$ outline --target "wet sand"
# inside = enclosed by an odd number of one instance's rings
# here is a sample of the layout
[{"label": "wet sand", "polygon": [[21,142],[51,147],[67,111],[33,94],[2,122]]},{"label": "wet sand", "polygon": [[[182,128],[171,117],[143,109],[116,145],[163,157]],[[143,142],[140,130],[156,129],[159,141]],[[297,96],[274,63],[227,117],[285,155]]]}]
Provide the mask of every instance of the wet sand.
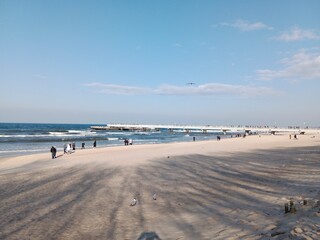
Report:
[{"label": "wet sand", "polygon": [[[253,136],[215,141],[125,146],[99,149],[77,150],[74,154],[60,156],[52,161],[50,153],[3,159],[0,160],[0,239],[138,239],[143,233],[152,232],[162,239],[286,239],[290,237],[294,239],[320,239],[320,203],[315,202],[320,199],[320,136],[299,136],[298,140],[289,140],[288,136]],[[284,205],[291,198],[296,204],[297,212],[284,214]],[[134,207],[129,206],[133,197],[137,197],[137,203]],[[307,205],[302,206],[297,203],[303,199],[307,199]],[[157,200],[152,199],[153,193],[157,193]]]}]

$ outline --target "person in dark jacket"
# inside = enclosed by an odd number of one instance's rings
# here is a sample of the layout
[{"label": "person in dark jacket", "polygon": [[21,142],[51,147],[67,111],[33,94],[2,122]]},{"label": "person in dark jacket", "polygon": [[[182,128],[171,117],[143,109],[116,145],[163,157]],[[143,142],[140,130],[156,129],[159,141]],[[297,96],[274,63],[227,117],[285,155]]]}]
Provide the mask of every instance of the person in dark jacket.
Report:
[{"label": "person in dark jacket", "polygon": [[52,159],[56,158],[57,149],[56,149],[53,145],[50,150],[50,151],[52,155]]}]

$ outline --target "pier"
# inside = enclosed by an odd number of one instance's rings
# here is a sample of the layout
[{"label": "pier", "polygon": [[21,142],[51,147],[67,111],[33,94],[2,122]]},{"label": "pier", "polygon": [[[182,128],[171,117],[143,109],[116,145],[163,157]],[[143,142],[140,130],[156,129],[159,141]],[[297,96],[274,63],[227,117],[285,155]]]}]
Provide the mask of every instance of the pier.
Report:
[{"label": "pier", "polygon": [[294,127],[283,128],[264,126],[216,126],[206,125],[202,126],[184,125],[154,125],[132,124],[108,124],[104,126],[91,126],[91,129],[96,130],[106,130],[129,131],[155,131],[166,130],[172,132],[184,132],[188,133],[193,132],[212,133],[216,132],[227,133],[245,133],[249,134],[254,133],[258,134],[261,133],[277,134],[281,133],[296,134],[307,134],[320,133],[320,129],[308,128],[302,128]]}]

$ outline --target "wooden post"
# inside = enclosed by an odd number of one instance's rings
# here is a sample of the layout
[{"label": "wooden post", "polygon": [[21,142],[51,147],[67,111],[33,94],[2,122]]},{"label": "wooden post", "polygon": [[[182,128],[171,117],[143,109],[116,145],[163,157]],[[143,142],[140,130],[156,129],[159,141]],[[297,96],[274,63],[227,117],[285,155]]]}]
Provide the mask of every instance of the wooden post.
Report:
[{"label": "wooden post", "polygon": [[292,200],[290,200],[290,213],[296,213],[296,208]]},{"label": "wooden post", "polygon": [[294,204],[293,207],[293,213],[296,213],[296,208]]},{"label": "wooden post", "polygon": [[293,200],[290,200],[289,204],[290,202],[290,210],[292,208],[293,204]]},{"label": "wooden post", "polygon": [[284,204],[285,213],[288,213],[289,211],[289,204],[287,203]]},{"label": "wooden post", "polygon": [[293,210],[293,202],[291,199],[289,202],[289,210],[291,214]]}]

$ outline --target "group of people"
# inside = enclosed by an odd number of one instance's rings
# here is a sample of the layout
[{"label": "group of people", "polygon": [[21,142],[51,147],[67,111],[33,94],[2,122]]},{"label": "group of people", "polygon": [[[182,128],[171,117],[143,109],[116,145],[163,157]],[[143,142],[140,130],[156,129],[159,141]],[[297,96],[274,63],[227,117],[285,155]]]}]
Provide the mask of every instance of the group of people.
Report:
[{"label": "group of people", "polygon": [[126,139],[125,137],[124,142],[125,146],[130,145],[132,145],[133,144],[133,140],[131,139]]},{"label": "group of people", "polygon": [[[76,143],[74,142],[72,143],[68,143],[64,144],[63,148],[64,150],[64,154],[66,154],[74,152],[76,149]],[[50,151],[52,155],[52,159],[56,158],[57,156],[56,157],[57,152],[57,148],[54,146],[52,146],[50,150]],[[93,143],[93,148],[96,148],[97,144],[97,142],[95,139]],[[81,147],[81,149],[84,149],[85,147],[85,142],[82,142]]]},{"label": "group of people", "polygon": [[75,151],[76,147],[75,149],[76,146],[74,141],[73,143],[68,143],[64,144],[64,153],[72,153],[70,152]]}]

